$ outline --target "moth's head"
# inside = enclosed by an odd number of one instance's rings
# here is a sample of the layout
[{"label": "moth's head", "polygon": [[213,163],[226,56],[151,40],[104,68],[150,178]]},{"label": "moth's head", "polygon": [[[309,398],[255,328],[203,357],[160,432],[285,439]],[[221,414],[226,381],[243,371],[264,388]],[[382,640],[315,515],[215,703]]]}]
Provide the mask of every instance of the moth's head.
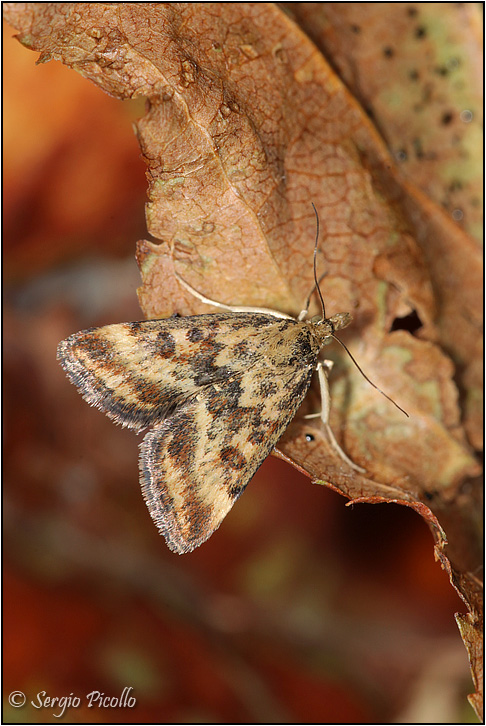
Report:
[{"label": "moth's head", "polygon": [[332,325],[335,332],[336,331],[346,327],[351,323],[352,317],[350,313],[346,312],[342,312],[336,314],[329,319],[329,321]]},{"label": "moth's head", "polygon": [[332,332],[339,330],[348,326],[352,320],[351,314],[346,312],[336,314],[330,318],[324,318],[318,315],[311,318],[309,322],[313,325],[324,328]]},{"label": "moth's head", "polygon": [[312,326],[314,333],[319,339],[321,345],[325,345],[331,342],[333,334],[337,331],[349,325],[352,320],[352,316],[348,313],[338,313],[330,318],[325,318],[321,316],[314,316],[307,322]]}]

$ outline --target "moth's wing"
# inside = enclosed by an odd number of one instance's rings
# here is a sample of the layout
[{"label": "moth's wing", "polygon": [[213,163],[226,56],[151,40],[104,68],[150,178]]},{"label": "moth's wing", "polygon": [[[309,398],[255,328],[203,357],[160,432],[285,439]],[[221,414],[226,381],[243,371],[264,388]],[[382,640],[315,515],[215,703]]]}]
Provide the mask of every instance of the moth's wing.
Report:
[{"label": "moth's wing", "polygon": [[[208,385],[147,433],[141,445],[140,467],[142,491],[152,517],[171,550],[182,554],[190,551],[205,541],[219,525],[256,471],[275,445],[299,406],[310,384],[314,359],[309,362],[294,358],[294,362],[276,368],[270,365],[263,349],[260,360],[245,371],[231,374],[223,385]],[[282,360],[288,361],[284,345]]]},{"label": "moth's wing", "polygon": [[309,386],[319,347],[305,323],[277,319],[269,315],[252,313],[225,313],[106,326],[76,333],[58,346],[58,357],[68,376],[89,403],[98,407],[114,420],[137,431],[151,427],[141,446],[141,480],[143,493],[152,516],[171,549],[181,553],[190,551],[206,540],[218,526],[259,466],[270,452],[299,406]]},{"label": "moth's wing", "polygon": [[152,426],[171,413],[182,402],[195,395],[201,387],[211,382],[224,381],[231,371],[235,373],[249,366],[259,345],[258,331],[275,324],[276,319],[268,315],[224,313],[110,325],[78,332],[58,345],[58,359],[70,379],[89,403],[99,408],[115,421],[136,431]]}]

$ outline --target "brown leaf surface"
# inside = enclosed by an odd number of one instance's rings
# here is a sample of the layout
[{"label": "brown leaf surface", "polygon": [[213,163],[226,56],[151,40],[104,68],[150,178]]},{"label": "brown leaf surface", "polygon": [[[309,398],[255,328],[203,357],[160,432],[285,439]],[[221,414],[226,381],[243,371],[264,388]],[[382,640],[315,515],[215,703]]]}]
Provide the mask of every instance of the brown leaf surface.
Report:
[{"label": "brown leaf surface", "polygon": [[[318,269],[328,272],[322,284],[328,315],[343,309],[353,312],[354,322],[343,338],[371,379],[408,410],[408,420],[369,386],[338,350],[332,377],[332,428],[348,454],[368,472],[363,477],[345,466],[328,446],[318,424],[297,417],[280,443],[281,454],[318,481],[324,481],[354,501],[397,501],[416,508],[430,525],[436,541],[436,553],[478,621],[468,579],[452,577],[452,570],[463,571],[464,559],[448,564],[441,514],[454,523],[456,504],[469,479],[479,472],[465,435],[474,446],[481,442],[481,261],[474,242],[399,171],[374,127],[316,48],[278,7],[265,4],[158,4],[6,3],[6,15],[24,45],[41,52],[40,62],[58,58],[118,98],[148,97],[149,107],[137,130],[148,171],[150,202],[146,210],[150,233],[160,242],[139,242],[138,259],[143,279],[139,300],[147,317],[206,312],[208,308],[183,292],[173,275],[174,265],[181,276],[208,297],[230,304],[262,305],[297,314],[312,287],[312,253],[315,229],[311,200],[319,210],[322,228]],[[466,533],[475,515],[471,501],[460,509]],[[415,336],[404,329],[415,314]],[[471,567],[473,545],[465,545]]]},{"label": "brown leaf surface", "polygon": [[451,214],[458,224],[481,243],[483,238],[483,172],[481,155],[476,152],[482,147],[483,93],[482,9],[477,3],[388,3],[385,13],[382,3],[330,3],[281,3],[282,8],[289,12],[319,48],[375,123],[397,163],[410,180]]},{"label": "brown leaf surface", "polygon": [[[476,692],[469,696],[469,700],[480,720],[484,720],[484,701],[483,686],[484,682],[483,663],[483,622],[476,617],[474,613],[469,613],[466,615],[456,615],[456,620],[467,650]],[[480,583],[481,590],[482,592],[482,583]]]}]

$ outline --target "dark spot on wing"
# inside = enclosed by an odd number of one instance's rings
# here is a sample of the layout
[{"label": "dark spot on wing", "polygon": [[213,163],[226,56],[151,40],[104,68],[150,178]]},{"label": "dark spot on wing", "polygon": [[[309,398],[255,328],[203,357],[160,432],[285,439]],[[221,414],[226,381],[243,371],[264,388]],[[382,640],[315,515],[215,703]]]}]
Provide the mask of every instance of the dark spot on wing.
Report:
[{"label": "dark spot on wing", "polygon": [[295,340],[292,347],[292,354],[288,361],[288,365],[293,365],[300,369],[300,368],[305,367],[310,362],[314,363],[317,358],[317,353],[314,346],[312,344],[312,340],[310,334],[305,330],[301,330]]},{"label": "dark spot on wing", "polygon": [[204,337],[204,331],[200,328],[194,326],[188,329],[186,333],[186,339],[191,342],[197,342],[201,341]]},{"label": "dark spot on wing", "polygon": [[231,498],[231,499],[236,500],[242,493],[246,487],[246,485],[244,485],[234,484],[234,485],[230,487],[228,493]]},{"label": "dark spot on wing", "polygon": [[175,354],[176,348],[176,344],[173,336],[170,332],[166,331],[161,331],[156,338],[156,349],[158,354],[162,357],[169,357]]},{"label": "dark spot on wing", "polygon": [[247,356],[248,354],[248,341],[244,340],[239,343],[233,348],[235,358],[243,358]]},{"label": "dark spot on wing", "polygon": [[264,431],[260,430],[253,430],[248,437],[248,442],[254,445],[261,445],[265,440],[266,434]]},{"label": "dark spot on wing", "polygon": [[[205,400],[206,410],[214,416],[223,415],[226,419],[231,411],[235,418],[235,425],[242,414],[239,408],[239,401],[241,394],[241,387],[240,380],[233,378],[228,381],[224,386],[224,390],[218,390],[214,388],[208,388]],[[219,371],[226,372],[223,366]]]},{"label": "dark spot on wing", "polygon": [[259,393],[262,397],[266,397],[274,394],[278,392],[278,387],[276,383],[270,379],[271,380],[262,380],[259,387]]},{"label": "dark spot on wing", "polygon": [[195,496],[192,487],[187,487],[183,505],[184,513],[190,525],[189,529],[185,533],[185,539],[189,545],[196,545],[200,542],[201,536],[211,519],[212,513],[212,506],[203,502]]},{"label": "dark spot on wing", "polygon": [[194,442],[197,437],[197,432],[194,420],[191,414],[183,413],[181,415],[172,417],[170,430],[171,434],[171,439],[167,447],[168,454],[177,462],[178,466],[186,468],[190,471],[193,465],[195,452]]},{"label": "dark spot on wing", "polygon": [[192,366],[194,374],[194,381],[196,386],[204,386],[213,383],[226,381],[231,375],[231,368],[228,366],[218,366],[214,364],[214,360],[212,356],[206,356],[202,354],[196,357],[193,361]]},{"label": "dark spot on wing", "polygon": [[143,324],[147,322],[145,321],[136,321],[129,323],[127,326],[132,333],[135,332],[139,332],[142,328]]},{"label": "dark spot on wing", "polygon": [[145,380],[144,378],[138,377],[133,381],[138,401],[143,404],[156,404],[161,394],[161,386],[150,381]]},{"label": "dark spot on wing", "polygon": [[84,331],[84,332],[73,337],[72,343],[70,343],[69,348],[75,355],[77,349],[81,350],[88,349],[90,360],[97,361],[107,362],[114,351],[114,345],[99,334],[93,335],[89,333],[97,331],[95,329]]},{"label": "dark spot on wing", "polygon": [[242,470],[246,465],[246,460],[244,456],[234,447],[227,447],[222,449],[220,453],[220,457],[223,463],[227,464],[227,465],[236,470]]},{"label": "dark spot on wing", "polygon": [[279,411],[282,411],[283,414],[294,407],[296,401],[301,401],[309,387],[312,375],[312,369],[309,368],[306,375],[302,376],[295,380],[292,388],[288,391],[286,396],[276,401],[276,406]]}]

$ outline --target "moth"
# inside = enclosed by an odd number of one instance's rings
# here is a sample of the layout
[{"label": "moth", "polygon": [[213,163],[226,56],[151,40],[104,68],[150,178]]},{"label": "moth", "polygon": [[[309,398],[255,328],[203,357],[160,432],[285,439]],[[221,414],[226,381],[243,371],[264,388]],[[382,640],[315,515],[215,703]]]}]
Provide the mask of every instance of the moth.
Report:
[{"label": "moth", "polygon": [[[205,298],[177,275],[179,282],[200,300],[217,306],[225,312],[109,325],[79,332],[59,343],[58,358],[68,377],[89,404],[97,407],[117,423],[138,433],[148,429],[140,446],[140,477],[142,492],[153,520],[173,552],[188,553],[207,540],[220,524],[264,460],[270,453],[300,406],[317,370],[321,387],[323,423],[328,426],[329,394],[325,367],[318,361],[321,348],[336,338],[334,333],[351,323],[350,313],[339,313],[327,319],[316,275],[317,232],[314,256],[314,275],[322,306],[322,315],[305,320],[307,309],[296,319],[277,311],[251,308],[232,308]],[[348,464],[360,470],[342,451],[331,433],[331,441]]]}]

